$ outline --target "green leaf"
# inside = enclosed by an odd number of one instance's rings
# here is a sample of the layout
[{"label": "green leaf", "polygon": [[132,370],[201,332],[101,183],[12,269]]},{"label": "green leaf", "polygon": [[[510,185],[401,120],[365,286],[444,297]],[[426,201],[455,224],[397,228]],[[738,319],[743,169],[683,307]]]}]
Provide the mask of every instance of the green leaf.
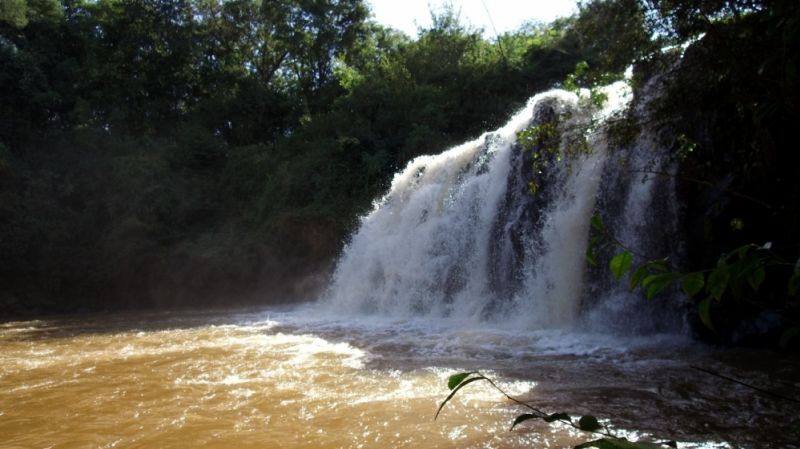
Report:
[{"label": "green leaf", "polygon": [[464,372],[452,375],[448,379],[448,387],[451,391],[457,386],[465,379],[469,376],[477,372]]},{"label": "green leaf", "polygon": [[730,274],[727,266],[722,266],[713,270],[709,276],[706,285],[706,290],[711,296],[717,300],[721,299],[728,285]]},{"label": "green leaf", "polygon": [[743,259],[747,256],[750,251],[754,249],[758,249],[757,245],[751,244],[747,244],[734,249],[729,255],[729,257],[734,255],[739,259]]},{"label": "green leaf", "polygon": [[634,271],[631,276],[629,286],[630,290],[634,290],[641,281],[648,273],[647,265],[642,265]]},{"label": "green leaf", "polygon": [[[727,269],[729,273],[729,280],[727,288],[737,299],[742,297],[744,293],[744,287],[749,284],[756,291],[764,276],[763,267],[764,263],[755,252],[750,250],[755,246],[751,245],[743,247],[747,251],[741,251],[737,250],[735,254],[738,254],[738,260]],[[758,272],[761,268],[760,279]]]},{"label": "green leaf", "polygon": [[758,267],[758,268],[754,270],[749,272],[747,276],[747,280],[750,285],[754,291],[754,292],[758,292],[760,286],[763,282],[765,278],[765,269],[763,265]]},{"label": "green leaf", "polygon": [[586,431],[593,432],[602,428],[597,419],[597,418],[591,415],[584,415],[579,419],[578,423],[578,427],[582,430]]},{"label": "green leaf", "polygon": [[516,417],[510,429],[511,430],[513,430],[515,426],[525,421],[526,421],[533,419],[537,419],[541,417],[536,415],[530,414],[523,414]]},{"label": "green leaf", "polygon": [[603,231],[604,229],[604,225],[600,216],[596,214],[592,216],[591,221],[591,227],[598,231]]},{"label": "green leaf", "polygon": [[609,264],[612,273],[616,280],[619,280],[630,268],[633,260],[633,256],[630,251],[623,251],[612,258]]},{"label": "green leaf", "polygon": [[702,323],[710,330],[715,331],[711,318],[710,311],[712,301],[712,297],[710,296],[702,300],[698,305],[698,312]]},{"label": "green leaf", "polygon": [[618,439],[614,438],[604,438],[584,443],[574,447],[574,449],[596,448],[601,449],[659,449],[666,445],[670,446],[669,442],[663,443],[655,443],[631,442],[622,438]]},{"label": "green leaf", "polygon": [[597,266],[597,261],[594,249],[592,246],[589,246],[586,251],[586,255],[585,256],[588,263],[593,266]]},{"label": "green leaf", "polygon": [[575,446],[574,445],[574,449],[599,448],[597,449],[615,449],[624,448],[624,446],[617,445],[617,440],[606,438],[597,440],[591,441]]},{"label": "green leaf", "polygon": [[597,235],[590,238],[589,243],[586,250],[586,256],[587,262],[593,266],[597,266],[597,262],[596,249],[600,239]]},{"label": "green leaf", "polygon": [[647,299],[651,299],[666,288],[671,283],[681,277],[680,273],[674,272],[667,272],[647,276],[642,281],[642,285],[646,290]]},{"label": "green leaf", "polygon": [[543,418],[545,422],[549,422],[548,423],[556,421],[570,421],[571,423],[571,418],[568,414],[561,412],[563,413],[554,413],[547,416]]},{"label": "green leaf", "polygon": [[795,326],[790,328],[789,328],[782,333],[779,343],[779,346],[784,349],[788,347],[792,340],[798,335],[800,335],[800,326]]},{"label": "green leaf", "polygon": [[705,279],[703,274],[699,272],[695,272],[693,273],[689,273],[685,275],[681,278],[681,287],[684,292],[688,297],[692,297],[702,290],[705,282]]},{"label": "green leaf", "polygon": [[465,380],[457,385],[446,398],[439,407],[435,415],[434,419],[437,419],[440,413],[443,408],[454,396],[460,389],[473,382],[480,380],[489,380],[485,377],[480,375],[479,376],[473,377]]}]

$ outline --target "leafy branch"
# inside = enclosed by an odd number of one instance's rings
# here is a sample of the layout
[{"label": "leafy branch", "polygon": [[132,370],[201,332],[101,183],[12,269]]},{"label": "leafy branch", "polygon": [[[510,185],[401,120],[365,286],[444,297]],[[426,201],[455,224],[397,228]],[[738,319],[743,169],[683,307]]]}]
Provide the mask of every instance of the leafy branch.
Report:
[{"label": "leafy branch", "polygon": [[[651,299],[673,284],[678,283],[684,294],[691,299],[702,292],[705,296],[697,304],[699,317],[704,326],[717,333],[711,316],[712,307],[728,297],[760,307],[765,307],[763,303],[755,298],[764,282],[768,271],[781,267],[792,269],[785,290],[786,297],[796,297],[800,291],[800,259],[794,263],[787,261],[773,251],[769,242],[763,245],[747,244],[721,255],[715,267],[696,271],[683,272],[670,264],[668,258],[652,259],[629,247],[608,231],[599,216],[594,215],[591,222],[595,235],[591,237],[586,253],[586,260],[593,265],[597,265],[597,250],[600,245],[610,245],[621,249],[609,260],[609,268],[614,278],[619,281],[630,272],[629,289],[633,290],[640,286],[645,290],[647,299]],[[800,334],[800,324],[794,323],[782,333],[779,343],[781,347],[786,347],[794,337]],[[645,261],[637,266],[633,264],[634,256]]]},{"label": "leafy branch", "polygon": [[525,402],[511,396],[502,389],[491,379],[478,372],[472,372],[464,372],[452,375],[448,379],[448,387],[450,392],[438,408],[433,419],[437,419],[443,408],[456,394],[460,390],[471,383],[479,381],[486,381],[495,389],[512,402],[528,409],[532,413],[524,413],[517,416],[514,420],[509,430],[513,430],[518,425],[526,421],[541,419],[547,423],[560,422],[575,429],[605,436],[606,437],[576,445],[574,449],[581,449],[593,447],[600,449],[659,449],[665,446],[677,448],[677,442],[669,441],[655,443],[639,442],[631,442],[626,439],[612,434],[607,427],[602,426],[594,415],[583,415],[576,422],[569,414],[562,412],[549,414]]}]

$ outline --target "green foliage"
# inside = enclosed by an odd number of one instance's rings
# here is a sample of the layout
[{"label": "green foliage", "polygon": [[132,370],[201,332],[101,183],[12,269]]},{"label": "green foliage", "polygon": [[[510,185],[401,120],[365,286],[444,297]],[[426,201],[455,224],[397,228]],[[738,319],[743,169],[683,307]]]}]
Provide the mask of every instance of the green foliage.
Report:
[{"label": "green foliage", "polygon": [[564,87],[566,90],[574,92],[579,90],[579,88],[587,82],[583,79],[586,77],[589,67],[588,63],[585,61],[580,61],[576,66],[574,72],[569,74],[565,79],[564,83]]},{"label": "green foliage", "polygon": [[563,83],[564,89],[580,95],[581,88],[585,87],[589,89],[589,104],[595,108],[601,108],[608,99],[606,94],[599,88],[620,78],[617,74],[609,73],[602,73],[590,72],[589,64],[585,61],[581,61],[576,65],[575,69],[572,73],[568,74]]},{"label": "green foliage", "polygon": [[26,26],[28,22],[27,13],[27,0],[6,0],[0,4],[0,21],[6,22],[12,26],[18,28],[22,28]]},{"label": "green foliage", "polygon": [[558,130],[558,122],[544,123],[528,128],[517,133],[517,141],[523,149],[531,151],[531,156],[533,177],[528,184],[529,192],[536,193],[540,187],[539,178],[543,173],[545,167],[555,161],[559,163],[561,159],[560,148],[560,133]]},{"label": "green foliage", "polygon": [[678,149],[675,152],[675,156],[679,161],[684,161],[692,155],[697,149],[697,143],[693,141],[684,134],[680,134],[677,138]]},{"label": "green foliage", "polygon": [[618,280],[630,269],[633,259],[633,254],[629,251],[623,251],[612,258],[609,263],[610,268],[612,273],[614,277]]},{"label": "green foliage", "polygon": [[567,414],[562,412],[563,413],[554,413],[546,416],[542,418],[545,422],[550,423],[557,421],[571,421],[571,417]]},{"label": "green foliage", "polygon": [[[697,304],[698,315],[701,322],[707,329],[717,332],[712,316],[716,304],[743,303],[756,306],[763,310],[776,307],[761,295],[760,290],[766,280],[768,271],[775,277],[787,279],[786,295],[791,298],[797,294],[798,272],[798,263],[791,264],[773,252],[771,242],[761,246],[750,244],[741,246],[728,253],[722,255],[714,268],[691,272],[682,272],[671,266],[667,259],[654,259],[646,260],[637,266],[633,264],[634,254],[606,228],[599,216],[593,216],[591,223],[595,234],[591,239],[586,258],[588,263],[597,265],[597,248],[603,244],[622,249],[610,259],[609,266],[612,276],[619,281],[625,274],[630,274],[629,286],[632,291],[641,285],[648,300],[665,291],[673,283],[678,282],[684,294],[691,299],[704,291],[704,297]],[[798,326],[790,326],[784,330],[779,342],[779,346],[786,346],[797,333]],[[785,277],[788,267],[792,267],[792,275]],[[781,306],[786,300],[776,303]]]},{"label": "green foliage", "polygon": [[585,415],[580,418],[578,422],[578,427],[582,430],[590,432],[593,432],[602,428],[597,419],[597,418],[591,415]]},{"label": "green foliage", "polygon": [[662,449],[665,447],[678,447],[675,442],[654,443],[642,442],[631,442],[623,438],[617,439],[603,438],[575,446],[575,449],[593,448],[602,449]]},{"label": "green foliage", "polygon": [[711,318],[711,307],[713,298],[709,296],[703,299],[698,305],[698,312],[700,319],[704,326],[713,331],[716,332],[713,322]]},{"label": "green foliage", "polygon": [[477,373],[475,372],[467,372],[463,373],[452,375],[448,378],[448,387],[451,391],[460,384],[468,377]]},{"label": "green foliage", "polygon": [[688,273],[682,276],[680,280],[682,290],[687,296],[691,298],[702,290],[705,284],[705,278],[703,273],[695,272],[693,273]]},{"label": "green foliage", "polygon": [[642,287],[646,290],[646,295],[647,299],[651,299],[664,290],[673,282],[681,278],[681,274],[674,272],[667,272],[665,273],[661,273],[651,274],[643,278],[641,282]]},{"label": "green foliage", "polygon": [[[562,112],[557,114],[548,121],[534,125],[516,133],[517,142],[524,151],[530,152],[532,178],[528,182],[528,189],[530,193],[535,193],[539,190],[542,180],[547,174],[549,168],[562,163],[570,170],[571,162],[578,156],[587,154],[591,151],[587,138],[587,131],[591,125],[591,119],[579,119],[569,112]],[[599,104],[590,104],[589,107],[600,107],[605,100],[604,98],[599,100]],[[598,93],[598,97],[604,97],[603,93]],[[590,97],[590,102],[595,100]]]},{"label": "green foliage", "polygon": [[21,29],[26,27],[31,21],[38,22],[48,21],[52,22],[60,20],[63,16],[63,10],[60,0],[5,0],[0,3],[0,23],[5,22],[15,28]]},{"label": "green foliage", "polygon": [[575,24],[575,31],[586,50],[588,64],[581,75],[585,82],[606,84],[619,76],[631,62],[643,58],[658,48],[659,43],[652,39],[653,35],[647,21],[647,10],[645,4],[638,0],[598,0],[579,2],[579,14]]},{"label": "green foliage", "polygon": [[[512,430],[519,424],[526,421],[536,419],[540,419],[540,417],[536,415],[527,413],[519,415],[514,419],[514,420],[510,429],[511,430]],[[549,417],[546,417],[545,420],[549,419]],[[569,418],[567,415],[567,419]],[[550,422],[552,421],[548,421],[546,422]]]},{"label": "green foliage", "polygon": [[[800,304],[790,291],[791,276],[788,263],[798,258],[797,225],[800,215],[800,184],[796,183],[793,128],[800,118],[797,67],[800,62],[798,32],[800,9],[797,2],[721,1],[649,1],[663,34],[679,40],[691,37],[697,40],[686,49],[683,58],[670,74],[661,98],[654,106],[650,115],[671,132],[664,141],[672,147],[681,169],[677,180],[687,215],[697,221],[687,234],[687,270],[704,272],[706,293],[712,300],[705,303],[704,322],[711,316],[721,337],[765,311],[780,319],[782,328],[790,328],[800,321]],[[773,242],[769,251],[750,247],[751,242]],[[760,260],[771,252],[777,264]],[[698,294],[695,301],[703,301],[705,296]]]},{"label": "green foliage", "polygon": [[467,378],[467,376],[459,377],[462,375],[458,375],[451,377],[448,381],[448,386],[454,384],[456,385],[450,389],[452,390],[450,393],[440,405],[437,410],[434,419],[438,418],[439,415],[444,406],[451,400],[460,389],[471,383],[481,380],[489,380],[483,376],[476,373],[467,373],[470,374],[474,374],[474,376]]}]

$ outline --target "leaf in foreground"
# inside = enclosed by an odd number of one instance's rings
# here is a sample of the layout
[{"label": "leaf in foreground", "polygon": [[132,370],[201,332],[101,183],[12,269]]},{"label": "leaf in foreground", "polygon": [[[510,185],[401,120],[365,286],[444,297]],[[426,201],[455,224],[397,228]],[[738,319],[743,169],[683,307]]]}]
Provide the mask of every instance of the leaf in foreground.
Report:
[{"label": "leaf in foreground", "polygon": [[625,439],[605,438],[596,440],[592,441],[573,447],[576,449],[594,448],[601,449],[661,449],[665,446],[674,447],[673,442],[661,443],[632,442]]},{"label": "leaf in foreground", "polygon": [[597,419],[597,418],[591,415],[583,415],[578,422],[578,426],[581,430],[593,432],[602,428]]},{"label": "leaf in foreground", "polygon": [[438,408],[436,413],[434,419],[438,419],[437,418],[443,408],[461,388],[475,381],[480,380],[488,380],[486,377],[478,375],[480,376],[473,377],[465,380],[459,383],[456,388],[451,391],[451,392]]},{"label": "leaf in foreground", "polygon": [[561,412],[563,413],[555,413],[547,416],[543,418],[546,422],[550,423],[558,420],[565,421],[570,421],[571,423],[571,419],[568,414]]},{"label": "leaf in foreground", "polygon": [[529,420],[541,418],[539,416],[532,414],[521,414],[515,418],[510,430],[513,430],[515,426],[516,426],[521,423]]},{"label": "leaf in foreground", "polygon": [[687,296],[691,298],[696,294],[701,291],[704,285],[705,281],[703,273],[697,272],[692,273],[685,274],[681,279],[681,287],[683,291]]},{"label": "leaf in foreground", "polygon": [[612,258],[609,265],[613,275],[616,280],[618,280],[630,269],[633,259],[633,254],[629,251],[623,251]]},{"label": "leaf in foreground", "polygon": [[604,225],[600,216],[596,214],[592,216],[591,221],[591,226],[595,229],[599,231],[603,231],[604,227]]},{"label": "leaf in foreground", "polygon": [[681,276],[679,273],[673,272],[666,272],[647,276],[642,281],[642,285],[646,290],[646,295],[647,299],[651,299],[662,291],[674,281]]},{"label": "leaf in foreground", "polygon": [[711,303],[713,298],[710,295],[700,302],[698,306],[698,312],[702,323],[710,330],[715,331],[713,323],[711,319]]},{"label": "leaf in foreground", "polygon": [[648,273],[648,265],[642,265],[634,271],[630,278],[629,286],[630,290],[634,290],[637,286]]},{"label": "leaf in foreground", "polygon": [[455,374],[448,378],[448,387],[451,391],[456,387],[465,379],[469,376],[477,373],[473,372],[465,372],[461,373]]}]

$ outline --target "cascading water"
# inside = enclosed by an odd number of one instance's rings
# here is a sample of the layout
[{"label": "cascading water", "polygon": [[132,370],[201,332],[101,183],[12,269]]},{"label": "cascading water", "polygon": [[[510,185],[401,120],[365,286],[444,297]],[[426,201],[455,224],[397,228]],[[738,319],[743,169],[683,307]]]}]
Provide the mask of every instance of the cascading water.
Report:
[{"label": "cascading water", "polygon": [[[683,251],[682,239],[678,222],[681,212],[676,193],[677,166],[664,145],[660,143],[657,133],[648,119],[648,103],[661,94],[661,76],[655,76],[643,87],[644,99],[631,106],[634,121],[643,124],[642,128],[628,144],[609,155],[605,165],[596,211],[611,232],[633,252],[636,263],[663,257],[680,261]],[[650,301],[643,300],[642,294],[628,290],[627,283],[613,280],[606,266],[594,270],[592,282],[588,286],[589,296],[596,298],[589,306],[583,316],[584,324],[603,322],[605,326],[619,332],[635,333],[658,331],[684,331],[689,328],[686,321],[688,302],[673,285],[672,295],[662,295]],[[606,250],[603,258],[608,259],[613,255]]]},{"label": "cascading water", "polygon": [[[416,158],[394,178],[390,190],[364,219],[341,256],[324,302],[335,311],[351,314],[380,314],[393,317],[424,316],[507,323],[519,329],[566,327],[599,319],[607,313],[618,317],[638,299],[610,282],[598,272],[588,279],[585,258],[592,214],[598,213],[619,228],[621,239],[633,247],[650,249],[656,242],[646,235],[651,232],[650,209],[657,203],[669,203],[659,209],[658,222],[673,223],[676,210],[669,186],[653,178],[644,180],[632,169],[648,161],[663,170],[654,137],[644,131],[627,152],[616,152],[608,147],[607,120],[630,106],[631,92],[623,81],[602,89],[607,99],[602,108],[592,107],[588,96],[556,90],[537,95],[502,128],[440,154]],[[559,150],[532,174],[531,151],[524,151],[517,142],[518,131],[550,123],[562,134]],[[527,187],[534,175],[542,184],[534,194]],[[577,151],[569,147],[577,141],[585,142],[585,149]]]}]

